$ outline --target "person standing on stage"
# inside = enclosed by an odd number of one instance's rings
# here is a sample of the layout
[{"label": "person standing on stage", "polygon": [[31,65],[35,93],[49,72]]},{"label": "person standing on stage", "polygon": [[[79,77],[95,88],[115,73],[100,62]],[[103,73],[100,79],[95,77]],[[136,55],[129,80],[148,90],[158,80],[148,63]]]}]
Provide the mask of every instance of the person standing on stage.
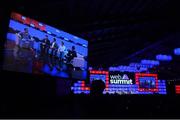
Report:
[{"label": "person standing on stage", "polygon": [[41,44],[40,45],[41,49],[41,53],[44,54],[48,54],[49,49],[50,45],[50,40],[48,39],[48,35],[45,35],[45,38],[43,39]]},{"label": "person standing on stage", "polygon": [[66,48],[63,41],[62,43],[61,41],[61,44],[58,49],[59,57],[60,61],[63,61],[64,57],[64,53]]},{"label": "person standing on stage", "polygon": [[58,46],[56,42],[56,38],[53,38],[53,42],[51,44],[51,55],[55,57],[57,53]]}]

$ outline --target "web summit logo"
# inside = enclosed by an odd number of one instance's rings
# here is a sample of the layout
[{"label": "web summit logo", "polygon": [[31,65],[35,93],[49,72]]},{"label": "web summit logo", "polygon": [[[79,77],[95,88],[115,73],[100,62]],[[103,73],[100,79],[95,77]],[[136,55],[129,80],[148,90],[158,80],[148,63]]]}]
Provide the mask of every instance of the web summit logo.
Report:
[{"label": "web summit logo", "polygon": [[110,75],[110,84],[133,84],[132,81],[132,79],[129,79],[129,78],[125,73],[122,78],[122,76],[118,74],[119,75]]}]

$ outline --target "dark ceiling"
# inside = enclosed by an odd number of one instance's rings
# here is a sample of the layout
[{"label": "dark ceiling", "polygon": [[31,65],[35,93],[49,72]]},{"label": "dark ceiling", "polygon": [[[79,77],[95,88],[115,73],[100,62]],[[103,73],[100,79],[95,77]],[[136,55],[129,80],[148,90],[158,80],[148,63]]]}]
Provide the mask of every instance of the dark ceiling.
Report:
[{"label": "dark ceiling", "polygon": [[125,63],[129,61],[128,57],[134,53],[138,51],[154,44],[160,40],[166,35],[180,30],[178,15],[180,15],[178,12],[180,10],[178,6],[178,2],[170,0],[60,0],[38,1],[33,0],[29,1],[13,1],[11,5],[12,10],[19,12],[25,15],[68,32],[88,40],[89,42],[89,59],[90,65],[95,66],[100,66],[107,67],[114,64],[121,64]]}]

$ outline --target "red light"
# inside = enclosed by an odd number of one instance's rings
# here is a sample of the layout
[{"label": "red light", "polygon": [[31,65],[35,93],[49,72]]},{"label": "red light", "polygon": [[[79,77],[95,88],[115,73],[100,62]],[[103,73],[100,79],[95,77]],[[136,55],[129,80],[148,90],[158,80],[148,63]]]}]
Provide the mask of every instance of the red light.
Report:
[{"label": "red light", "polygon": [[90,90],[90,87],[85,87],[85,90]]},{"label": "red light", "polygon": [[26,17],[25,21],[24,19],[23,22],[25,24],[30,25],[31,21],[31,19]]},{"label": "red light", "polygon": [[96,72],[92,71],[90,73],[92,74]]},{"label": "red light", "polygon": [[81,87],[81,90],[85,90],[85,87]]},{"label": "red light", "polygon": [[180,85],[176,85],[175,87],[176,91],[176,94],[180,94]]},{"label": "red light", "polygon": [[22,15],[18,13],[13,12],[11,15],[11,19],[12,18],[18,21],[23,22],[22,17]]},{"label": "red light", "polygon": [[34,24],[36,28],[39,28],[39,22],[35,20],[31,20],[31,23]]}]

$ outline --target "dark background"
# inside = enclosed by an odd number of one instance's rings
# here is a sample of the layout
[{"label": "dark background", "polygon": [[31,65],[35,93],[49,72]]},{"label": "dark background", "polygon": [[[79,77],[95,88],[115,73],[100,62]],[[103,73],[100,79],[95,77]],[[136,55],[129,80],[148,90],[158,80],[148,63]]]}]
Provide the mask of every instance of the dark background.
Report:
[{"label": "dark background", "polygon": [[[89,41],[89,62],[90,66],[107,68],[112,65],[129,64],[129,62],[137,62],[146,56],[149,59],[153,59],[156,54],[162,53],[173,54],[173,49],[180,46],[180,23],[179,17],[180,5],[178,1],[168,0],[82,0],[60,0],[38,1],[32,0],[26,1],[20,0],[16,1],[12,0],[7,0],[0,3],[1,38],[1,59],[3,56],[3,43],[6,39],[6,33],[8,28],[9,16],[12,11],[18,12],[26,16],[53,26],[83,38]],[[142,95],[134,95],[110,96],[108,95],[95,98],[91,96],[76,96],[68,93],[64,93],[63,96],[58,96],[57,91],[58,85],[63,85],[70,86],[73,81],[67,83],[67,80],[63,80],[46,76],[36,76],[29,74],[10,72],[1,70],[1,97],[0,118],[35,118],[95,118],[135,118],[179,118],[179,97],[174,94],[174,82],[167,81],[168,95],[164,96],[156,95],[152,96]],[[160,67],[156,68],[157,72],[159,69],[159,77],[170,80],[179,78],[180,70],[180,57],[173,56],[173,61],[169,63],[163,63]],[[69,91],[70,87],[63,87]]]}]

